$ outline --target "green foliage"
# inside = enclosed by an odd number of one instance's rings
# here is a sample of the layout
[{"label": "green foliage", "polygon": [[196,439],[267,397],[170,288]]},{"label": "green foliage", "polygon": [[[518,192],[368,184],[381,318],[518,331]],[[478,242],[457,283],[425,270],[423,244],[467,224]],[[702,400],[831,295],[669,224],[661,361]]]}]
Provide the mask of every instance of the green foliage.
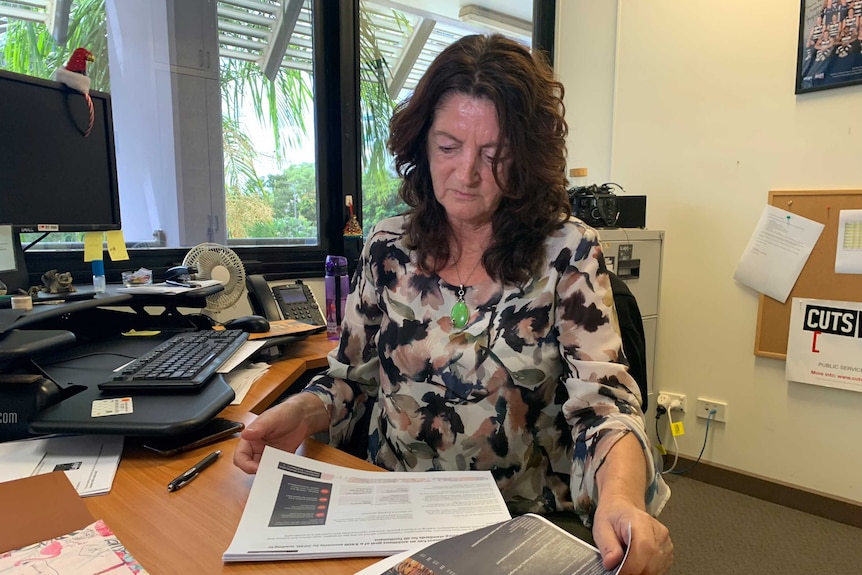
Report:
[{"label": "green foliage", "polygon": [[261,124],[269,126],[275,142],[277,157],[282,158],[288,156],[290,149],[300,146],[308,137],[308,129],[304,119],[313,98],[310,73],[284,68],[279,69],[274,82],[268,79],[257,64],[241,60],[224,58],[220,62],[221,91],[225,121],[238,126],[240,113],[245,103],[250,102],[256,118]]},{"label": "green foliage", "polygon": [[58,45],[44,24],[10,19],[5,33],[0,33],[0,68],[23,74],[50,79],[57,68],[65,65],[74,50],[81,46],[94,53],[95,61],[88,64],[88,74],[91,79],[91,89],[101,91],[110,92],[110,79],[108,69],[107,29],[105,5],[105,0],[77,0],[71,6],[67,41],[65,45]]},{"label": "green foliage", "polygon": [[265,187],[272,193],[274,211],[278,217],[306,218],[304,219],[317,222],[317,195],[315,165],[310,163],[303,163],[290,166],[280,174],[267,176]]},{"label": "green foliage", "polygon": [[401,202],[397,192],[400,181],[396,175],[390,171],[382,173],[376,173],[372,171],[366,171],[362,178],[363,204],[361,221],[363,225],[363,232],[368,233],[375,224],[384,218],[392,216],[402,212],[406,209],[406,205]]}]

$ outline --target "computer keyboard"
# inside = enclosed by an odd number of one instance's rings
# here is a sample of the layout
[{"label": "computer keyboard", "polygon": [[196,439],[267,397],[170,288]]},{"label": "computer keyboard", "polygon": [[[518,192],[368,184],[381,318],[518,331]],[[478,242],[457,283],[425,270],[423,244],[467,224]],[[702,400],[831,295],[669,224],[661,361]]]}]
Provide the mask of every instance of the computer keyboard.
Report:
[{"label": "computer keyboard", "polygon": [[115,372],[111,380],[98,384],[100,389],[108,391],[155,391],[196,389],[205,384],[225,361],[248,339],[248,333],[238,330],[205,330],[176,334],[152,350]]}]

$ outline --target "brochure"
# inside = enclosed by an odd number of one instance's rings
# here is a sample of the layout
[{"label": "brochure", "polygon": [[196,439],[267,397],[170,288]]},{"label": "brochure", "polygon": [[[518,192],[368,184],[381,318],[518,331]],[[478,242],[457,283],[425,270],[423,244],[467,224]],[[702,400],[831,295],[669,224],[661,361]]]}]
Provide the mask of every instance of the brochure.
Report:
[{"label": "brochure", "polygon": [[327,464],[266,446],[233,540],[223,555],[223,561],[262,561],[352,557],[382,557],[412,549],[511,518],[501,494],[489,471],[436,472],[385,472],[363,471]]},{"label": "brochure", "polygon": [[514,573],[553,573],[579,575],[605,575],[618,573],[625,562],[625,556],[619,566],[611,570],[604,569],[599,550],[577,538],[539,515],[527,514],[497,524],[479,529],[435,543],[421,549],[402,553],[380,561],[356,573],[356,575],[402,575],[406,573],[413,575],[510,575]]}]

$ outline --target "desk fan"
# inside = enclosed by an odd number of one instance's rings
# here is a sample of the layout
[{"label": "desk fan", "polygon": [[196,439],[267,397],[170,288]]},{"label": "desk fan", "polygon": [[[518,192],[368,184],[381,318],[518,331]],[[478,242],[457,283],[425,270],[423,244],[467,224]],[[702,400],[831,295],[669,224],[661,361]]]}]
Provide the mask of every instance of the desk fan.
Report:
[{"label": "desk fan", "polygon": [[193,247],[186,255],[182,263],[185,266],[194,266],[198,271],[196,275],[196,279],[217,280],[224,285],[223,291],[207,296],[205,311],[215,315],[235,304],[245,291],[245,270],[242,262],[235,252],[225,246],[215,243],[203,243]]}]

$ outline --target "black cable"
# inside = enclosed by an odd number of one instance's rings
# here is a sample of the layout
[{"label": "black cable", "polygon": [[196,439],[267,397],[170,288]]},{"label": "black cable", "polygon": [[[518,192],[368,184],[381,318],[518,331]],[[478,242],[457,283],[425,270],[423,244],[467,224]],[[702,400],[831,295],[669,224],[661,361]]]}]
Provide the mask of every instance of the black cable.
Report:
[{"label": "black cable", "polygon": [[656,436],[659,443],[663,448],[663,443],[661,439],[661,435],[659,431],[659,423],[661,416],[667,412],[666,408],[658,404],[656,407],[655,426]]},{"label": "black cable", "polygon": [[694,468],[700,461],[706,446],[707,442],[708,434],[709,430],[710,422],[716,414],[716,410],[714,409],[709,412],[707,419],[707,422],[703,444],[699,454],[696,460],[692,464],[685,468],[680,470],[672,470],[668,473],[675,474],[682,474],[687,472]]},{"label": "black cable", "polygon": [[661,435],[659,428],[659,423],[661,416],[668,412],[666,408],[660,405],[656,405],[655,427],[656,437],[660,448],[659,451],[662,457],[662,468],[663,470],[666,464],[667,451],[662,442]]},{"label": "black cable", "polygon": [[50,232],[45,232],[39,237],[34,240],[25,246],[22,246],[22,251],[28,251],[28,250],[48,236]]}]

